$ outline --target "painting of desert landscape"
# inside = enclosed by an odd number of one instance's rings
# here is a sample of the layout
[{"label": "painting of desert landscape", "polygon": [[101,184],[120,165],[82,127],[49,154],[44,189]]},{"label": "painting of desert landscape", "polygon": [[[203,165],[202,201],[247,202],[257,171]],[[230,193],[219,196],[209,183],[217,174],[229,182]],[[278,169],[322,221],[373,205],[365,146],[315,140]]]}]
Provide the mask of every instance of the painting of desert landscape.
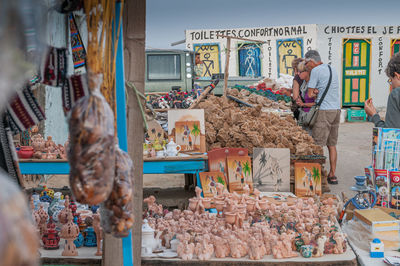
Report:
[{"label": "painting of desert landscape", "polygon": [[168,132],[169,138],[173,138],[176,143],[181,146],[181,152],[198,152],[202,153],[206,152],[205,137],[204,109],[193,109],[191,110],[168,110]]},{"label": "painting of desert landscape", "polygon": [[321,165],[317,163],[295,163],[295,192],[296,196],[301,197],[311,197],[315,195],[322,195],[321,182]]},{"label": "painting of desert landscape", "polygon": [[203,192],[203,196],[206,197],[210,197],[217,196],[217,191],[216,186],[217,188],[217,183],[219,183],[223,185],[226,190],[227,188],[227,184],[223,173],[218,171],[213,171],[211,172],[201,172],[199,173],[200,177],[200,180]]},{"label": "painting of desert landscape", "polygon": [[249,185],[251,191],[253,191],[252,170],[251,164],[251,160],[249,156],[228,156],[227,159],[228,181],[229,187],[229,191],[231,192],[244,193],[243,189],[246,184]]}]

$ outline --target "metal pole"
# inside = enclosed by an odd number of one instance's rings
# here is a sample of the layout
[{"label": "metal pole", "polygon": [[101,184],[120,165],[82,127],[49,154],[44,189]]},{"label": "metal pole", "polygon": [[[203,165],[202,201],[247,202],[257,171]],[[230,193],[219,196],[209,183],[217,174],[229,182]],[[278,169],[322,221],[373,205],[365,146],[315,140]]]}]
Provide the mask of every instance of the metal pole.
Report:
[{"label": "metal pole", "polygon": [[[119,35],[117,51],[116,58],[116,99],[117,121],[117,131],[119,142],[119,147],[126,152],[128,152],[127,129],[127,118],[125,92],[124,64],[123,49],[123,40],[122,21],[122,17],[120,17],[121,7],[121,2],[116,2],[115,14],[116,18],[114,23],[115,31],[117,33],[119,25]],[[132,232],[130,232],[128,237],[122,238],[123,266],[132,266],[133,264]]]}]

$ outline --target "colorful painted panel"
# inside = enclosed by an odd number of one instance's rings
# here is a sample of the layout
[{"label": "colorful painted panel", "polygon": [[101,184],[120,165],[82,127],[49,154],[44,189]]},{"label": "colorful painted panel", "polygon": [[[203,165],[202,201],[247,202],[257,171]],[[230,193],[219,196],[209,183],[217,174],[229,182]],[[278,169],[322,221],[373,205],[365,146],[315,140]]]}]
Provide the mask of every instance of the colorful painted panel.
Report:
[{"label": "colorful painted panel", "polygon": [[311,197],[315,195],[322,195],[321,184],[321,165],[317,163],[295,163],[295,192],[296,196],[301,197]]},{"label": "colorful painted panel", "polygon": [[278,75],[280,75],[280,73],[292,75],[293,76],[294,74],[292,66],[292,62],[294,59],[303,57],[303,43],[304,43],[302,38],[297,38],[299,39],[293,39],[277,40],[277,48],[278,70]]},{"label": "colorful painted panel", "polygon": [[204,65],[203,70],[201,77],[210,77],[213,75],[211,74],[216,74],[221,72],[220,67],[220,52],[219,45],[217,44],[194,44],[194,49],[195,53],[200,53],[200,58],[202,62],[203,60]]},{"label": "colorful painted panel", "polygon": [[181,146],[181,152],[206,152],[205,141],[205,130],[204,113],[204,109],[195,109],[189,110],[179,109],[177,110],[168,110],[168,135],[170,139],[173,138],[176,143]]},{"label": "colorful painted panel", "polygon": [[204,197],[212,197],[217,195],[217,189],[216,191],[217,183],[221,183],[227,190],[227,183],[226,181],[223,173],[218,171],[215,171],[211,172],[200,172],[199,175]]},{"label": "colorful painted panel", "polygon": [[250,44],[239,44],[238,49],[239,72],[239,76],[252,77],[257,77],[261,76],[261,65],[260,54],[261,52],[260,47],[255,44],[254,44],[248,43]]},{"label": "colorful painted panel", "polygon": [[370,63],[370,52],[371,47],[369,39],[344,39],[343,44],[343,63],[342,100],[343,106],[363,106],[365,101],[369,96]]},{"label": "colorful painted panel", "polygon": [[252,173],[251,160],[249,156],[227,156],[227,162],[229,190],[231,192],[244,193],[243,189],[246,184],[250,187],[251,191],[253,190]]}]

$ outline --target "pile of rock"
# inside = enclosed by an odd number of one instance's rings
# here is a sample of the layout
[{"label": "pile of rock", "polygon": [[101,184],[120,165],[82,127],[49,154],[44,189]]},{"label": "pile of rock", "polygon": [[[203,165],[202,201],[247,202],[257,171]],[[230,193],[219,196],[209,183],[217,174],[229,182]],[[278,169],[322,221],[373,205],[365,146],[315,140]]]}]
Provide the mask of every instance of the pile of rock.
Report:
[{"label": "pile of rock", "polygon": [[311,136],[300,127],[296,123],[292,117],[288,116],[284,118],[272,113],[262,112],[262,107],[269,101],[264,97],[256,95],[251,97],[255,99],[256,103],[254,108],[242,108],[235,102],[224,97],[209,96],[205,101],[199,104],[198,108],[205,110],[205,119],[207,150],[224,147],[237,147],[246,148],[251,152],[254,147],[277,148],[290,148],[291,154],[298,155],[323,155],[323,147],[317,146]]}]

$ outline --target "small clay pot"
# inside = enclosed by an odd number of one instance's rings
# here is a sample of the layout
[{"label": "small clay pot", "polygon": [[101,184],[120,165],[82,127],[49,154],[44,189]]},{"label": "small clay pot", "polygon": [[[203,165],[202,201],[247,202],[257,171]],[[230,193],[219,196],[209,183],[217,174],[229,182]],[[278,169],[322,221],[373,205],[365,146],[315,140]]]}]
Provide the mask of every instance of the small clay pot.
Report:
[{"label": "small clay pot", "polygon": [[225,222],[229,224],[234,224],[236,220],[236,214],[231,212],[227,212],[226,214],[225,212]]},{"label": "small clay pot", "polygon": [[214,198],[214,202],[219,201],[224,201],[224,196],[215,196]]},{"label": "small clay pot", "polygon": [[20,151],[19,149],[18,154],[19,158],[24,159],[28,159],[32,157],[34,153],[34,149],[30,146],[21,146]]},{"label": "small clay pot", "polygon": [[220,212],[223,210],[225,203],[224,201],[216,201],[215,203],[215,207],[219,213]]},{"label": "small clay pot", "polygon": [[259,203],[259,207],[260,205],[261,210],[267,210],[268,206],[267,205],[267,201],[265,200],[260,200]]},{"label": "small clay pot", "polygon": [[246,203],[246,208],[248,212],[253,212],[255,207],[255,202],[251,200],[248,200]]},{"label": "small clay pot", "polygon": [[207,198],[203,198],[201,199],[203,204],[203,205],[205,209],[207,209],[211,208],[211,199]]}]

